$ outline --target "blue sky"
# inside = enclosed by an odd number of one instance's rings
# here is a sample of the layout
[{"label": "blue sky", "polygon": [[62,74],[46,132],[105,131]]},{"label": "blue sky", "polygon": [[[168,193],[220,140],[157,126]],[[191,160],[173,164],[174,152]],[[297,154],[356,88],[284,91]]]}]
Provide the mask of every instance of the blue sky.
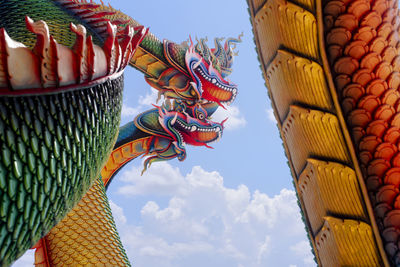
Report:
[{"label": "blue sky", "polygon": [[[108,194],[121,237],[133,266],[141,267],[156,266],[162,267],[177,266],[243,267],[254,266],[315,266],[298,209],[289,169],[257,59],[249,17],[246,0],[192,1],[175,0],[163,1],[113,1],[109,3],[148,27],[158,37],[179,43],[188,39],[189,35],[193,37],[208,37],[210,47],[215,37],[236,37],[243,31],[243,42],[237,46],[240,55],[235,60],[230,80],[238,85],[239,92],[235,101],[227,111],[220,110],[212,119],[219,122],[229,115],[222,139],[210,149],[202,147],[187,147],[187,158],[183,163],[175,159],[165,163],[156,163],[141,177],[142,159],[136,159],[121,170],[108,189]],[[145,81],[141,73],[129,67],[125,73],[124,104],[122,118],[122,125],[131,120],[140,112],[150,108],[157,95]],[[13,266],[27,266],[32,262],[31,251]]]}]

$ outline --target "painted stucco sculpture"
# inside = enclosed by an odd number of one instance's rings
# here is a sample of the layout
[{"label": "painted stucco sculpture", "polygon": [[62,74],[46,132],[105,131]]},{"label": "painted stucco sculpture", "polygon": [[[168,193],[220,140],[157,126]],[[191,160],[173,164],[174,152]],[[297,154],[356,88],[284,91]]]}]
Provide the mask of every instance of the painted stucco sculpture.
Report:
[{"label": "painted stucco sculpture", "polygon": [[249,0],[249,9],[259,58],[286,151],[309,236],[318,264],[324,266],[398,266],[400,262],[400,164],[399,140],[400,134],[400,95],[399,32],[400,20],[397,1],[341,0],[309,1]]},{"label": "painted stucco sculpture", "polygon": [[[0,2],[0,259],[0,265],[8,266],[34,244],[36,249],[35,265],[42,266],[102,264],[116,266],[127,266],[129,262],[116,231],[104,188],[124,164],[140,155],[146,156],[144,171],[155,161],[177,158],[184,161],[186,155],[185,144],[209,147],[209,143],[220,139],[224,124],[208,120],[218,107],[230,104],[237,94],[237,86],[224,79],[230,73],[234,55],[231,45],[241,39],[228,39],[223,46],[217,38],[215,49],[210,49],[203,38],[195,45],[178,45],[169,41],[162,42],[131,18],[108,6],[82,1],[63,0],[47,1],[28,0],[24,1],[9,0]],[[123,70],[129,64],[143,72],[148,83],[159,91],[165,98],[164,103],[139,115],[131,122],[119,129],[123,82]]]}]

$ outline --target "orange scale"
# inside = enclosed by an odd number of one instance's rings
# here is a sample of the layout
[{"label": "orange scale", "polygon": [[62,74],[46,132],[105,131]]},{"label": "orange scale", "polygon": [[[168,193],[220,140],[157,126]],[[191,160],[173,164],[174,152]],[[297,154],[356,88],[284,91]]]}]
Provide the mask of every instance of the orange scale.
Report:
[{"label": "orange scale", "polygon": [[363,128],[361,127],[354,127],[352,130],[352,136],[355,144],[358,144],[362,138],[363,137],[364,137],[366,133],[365,132]]},{"label": "orange scale", "polygon": [[395,186],[397,189],[400,185],[400,168],[398,167],[394,167],[392,168],[386,172],[384,179],[385,180],[383,180],[385,184],[389,184]]},{"label": "orange scale", "polygon": [[381,15],[385,12],[386,12],[388,8],[388,4],[386,0],[378,0],[373,3],[372,10],[376,11],[377,13]]},{"label": "orange scale", "polygon": [[393,118],[390,124],[391,126],[400,127],[400,113],[396,113]]},{"label": "orange scale", "polygon": [[340,46],[344,46],[345,45],[350,41],[352,36],[351,33],[351,32],[344,28],[334,28],[326,34],[326,43],[329,45],[335,44]]},{"label": "orange scale", "polygon": [[373,158],[372,154],[368,151],[361,151],[359,154],[359,158],[360,162],[364,164],[365,165],[367,165]]},{"label": "orange scale", "polygon": [[325,28],[326,29],[328,30],[332,28],[334,24],[335,18],[331,15],[325,15],[323,18],[323,20]]},{"label": "orange scale", "polygon": [[400,98],[394,105],[395,110],[396,112],[400,112]]},{"label": "orange scale", "polygon": [[391,74],[393,70],[391,64],[389,62],[383,61],[376,67],[375,71],[376,77],[384,80]]},{"label": "orange scale", "polygon": [[377,31],[377,35],[382,37],[386,39],[388,39],[387,38],[393,30],[393,26],[388,22],[384,22],[378,27]]},{"label": "orange scale", "polygon": [[[400,72],[400,56],[397,56],[393,58],[391,62],[392,67],[393,65],[393,70],[398,72],[399,70]],[[393,47],[392,49],[397,53],[397,52]]]},{"label": "orange scale", "polygon": [[337,45],[329,45],[327,51],[328,49],[328,55],[330,63],[333,64],[336,60],[338,58],[342,56],[343,50],[341,46]]},{"label": "orange scale", "polygon": [[348,12],[352,14],[358,19],[370,10],[370,6],[369,2],[362,0],[356,0],[350,4],[348,8]]},{"label": "orange scale", "polygon": [[358,21],[356,17],[352,14],[342,14],[338,16],[334,23],[335,26],[337,27],[341,27],[345,28],[350,31],[352,31],[356,28],[358,27]]},{"label": "orange scale", "polygon": [[378,36],[371,42],[370,46],[370,50],[371,52],[375,52],[379,54],[388,46],[386,39],[386,38],[379,36]]},{"label": "orange scale", "polygon": [[392,159],[391,161],[392,165],[392,166],[396,167],[400,167],[400,153],[396,153]]},{"label": "orange scale", "polygon": [[330,1],[324,8],[324,14],[334,16],[332,17],[337,17],[340,13],[344,13],[346,9],[346,8],[345,4],[341,1]]},{"label": "orange scale", "polygon": [[368,46],[366,42],[361,40],[357,40],[353,41],[345,47],[344,51],[344,55],[352,57],[358,60],[364,56],[368,51]]},{"label": "orange scale", "polygon": [[397,196],[395,200],[393,205],[394,207],[394,209],[400,210],[400,196]]},{"label": "orange scale", "polygon": [[376,152],[375,150],[374,157],[376,158],[380,158],[390,161],[397,151],[397,147],[394,144],[390,143],[382,143],[376,147]]},{"label": "orange scale", "polygon": [[371,114],[367,111],[363,109],[355,109],[357,110],[353,110],[349,115],[347,119],[349,124],[353,127],[357,127],[357,126],[361,127],[365,127],[371,120]]},{"label": "orange scale", "polygon": [[382,62],[382,58],[381,57],[378,53],[374,52],[370,52],[361,60],[360,67],[368,69],[369,71],[373,71],[376,66],[381,62]]},{"label": "orange scale", "polygon": [[394,29],[398,29],[398,27],[400,24],[400,19],[399,19],[397,14],[394,14],[394,16],[391,22],[391,25],[392,23]]},{"label": "orange scale", "polygon": [[388,62],[392,62],[393,60],[397,55],[397,51],[394,47],[390,46],[389,46],[385,48],[381,54],[383,60]]},{"label": "orange scale", "polygon": [[371,161],[367,168],[367,174],[368,176],[375,175],[380,177],[391,167],[390,162],[387,161],[383,159],[375,159]]},{"label": "orange scale", "polygon": [[386,185],[385,185],[380,188],[376,195],[376,201],[379,203],[386,203],[391,206],[396,197],[399,193],[399,190],[394,186],[390,184]]},{"label": "orange scale", "polygon": [[359,67],[359,63],[357,60],[350,57],[343,57],[341,58],[335,62],[334,67],[334,71],[338,74],[345,74],[350,75],[356,71]]},{"label": "orange scale", "polygon": [[394,89],[398,89],[398,88],[400,84],[400,73],[398,72],[394,72],[387,78],[387,82],[389,87]]},{"label": "orange scale", "polygon": [[349,75],[343,74],[339,74],[341,75],[336,76],[335,81],[336,86],[338,91],[340,92],[345,86],[351,82],[351,79]]},{"label": "orange scale", "polygon": [[366,87],[366,93],[371,94],[378,96],[380,96],[388,87],[387,82],[381,79],[375,79],[369,83]]},{"label": "orange scale", "polygon": [[375,74],[368,69],[364,68],[360,69],[358,69],[353,75],[352,81],[354,82],[352,83],[357,83],[361,85],[362,86],[366,86],[371,80],[375,79]]},{"label": "orange scale", "polygon": [[366,180],[366,184],[368,192],[369,191],[377,191],[382,184],[382,181],[380,177],[376,176],[369,176]]},{"label": "orange scale", "polygon": [[388,22],[391,23],[393,19],[396,15],[397,11],[396,9],[391,8],[389,9],[383,14],[382,18],[384,22]]},{"label": "orange scale", "polygon": [[382,138],[385,132],[388,127],[388,123],[382,120],[374,120],[376,121],[372,121],[368,126],[366,130],[366,134],[368,135],[372,135],[377,137]]},{"label": "orange scale", "polygon": [[362,97],[357,104],[357,107],[360,108],[364,109],[371,113],[380,105],[381,105],[381,101],[380,100],[377,96],[373,95],[367,95],[363,97]]},{"label": "orange scale", "polygon": [[366,136],[363,138],[361,140],[358,146],[359,150],[362,151],[369,151],[371,154],[374,153],[374,152],[376,148],[382,141],[381,139],[375,136],[371,135],[370,136]]},{"label": "orange scale", "polygon": [[353,110],[356,106],[356,102],[353,98],[349,97],[343,99],[341,104],[343,112],[346,115]]},{"label": "orange scale", "polygon": [[350,97],[356,101],[358,101],[361,96],[365,94],[365,90],[364,87],[359,84],[355,83],[354,83],[347,85],[343,90],[342,95],[344,98],[349,97]]},{"label": "orange scale", "polygon": [[389,45],[395,47],[397,46],[398,38],[398,33],[394,31],[392,32],[391,32],[387,38],[388,44]]},{"label": "orange scale", "polygon": [[396,126],[391,126],[386,132],[383,138],[383,139],[385,142],[389,142],[395,144],[399,138],[400,136],[400,128]]},{"label": "orange scale", "polygon": [[377,36],[377,33],[375,29],[369,26],[362,26],[364,27],[360,27],[354,35],[353,39],[356,40],[362,40],[368,43],[376,36]]},{"label": "orange scale", "polygon": [[399,228],[400,226],[400,210],[392,210],[388,212],[387,213],[385,217],[383,223],[385,228],[386,227],[394,227]]},{"label": "orange scale", "polygon": [[375,112],[374,117],[374,119],[378,119],[386,121],[389,121],[395,113],[395,111],[393,107],[389,105],[385,104],[380,106],[379,106]]},{"label": "orange scale", "polygon": [[390,89],[386,91],[385,91],[383,95],[380,98],[383,104],[387,104],[392,106],[396,106],[395,105],[400,97],[400,93],[396,90],[394,89]]},{"label": "orange scale", "polygon": [[369,26],[375,28],[377,28],[382,22],[382,17],[376,11],[372,11],[363,18],[360,24],[362,26]]},{"label": "orange scale", "polygon": [[386,215],[386,214],[392,210],[392,207],[386,203],[379,203],[374,209],[374,214],[381,219],[383,219]]}]

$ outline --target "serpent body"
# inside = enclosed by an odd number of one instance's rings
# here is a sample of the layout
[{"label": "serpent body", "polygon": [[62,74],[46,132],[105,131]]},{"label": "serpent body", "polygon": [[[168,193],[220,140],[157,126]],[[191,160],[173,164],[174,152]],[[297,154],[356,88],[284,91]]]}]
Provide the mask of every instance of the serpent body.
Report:
[{"label": "serpent body", "polygon": [[399,186],[400,178],[398,170],[399,96],[399,22],[397,1],[345,1],[284,1],[278,0],[266,1],[248,0],[260,62],[268,87],[294,180],[305,222],[309,231],[309,237],[319,265],[326,266],[398,266],[400,262],[399,243]]}]

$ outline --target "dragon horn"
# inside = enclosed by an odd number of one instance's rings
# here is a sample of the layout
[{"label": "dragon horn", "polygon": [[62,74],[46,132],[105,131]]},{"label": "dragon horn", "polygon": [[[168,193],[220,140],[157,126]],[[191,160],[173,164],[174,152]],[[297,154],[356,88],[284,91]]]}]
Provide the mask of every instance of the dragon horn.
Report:
[{"label": "dragon horn", "polygon": [[176,121],[178,113],[176,112],[174,117],[171,122],[171,125],[174,125]]}]

